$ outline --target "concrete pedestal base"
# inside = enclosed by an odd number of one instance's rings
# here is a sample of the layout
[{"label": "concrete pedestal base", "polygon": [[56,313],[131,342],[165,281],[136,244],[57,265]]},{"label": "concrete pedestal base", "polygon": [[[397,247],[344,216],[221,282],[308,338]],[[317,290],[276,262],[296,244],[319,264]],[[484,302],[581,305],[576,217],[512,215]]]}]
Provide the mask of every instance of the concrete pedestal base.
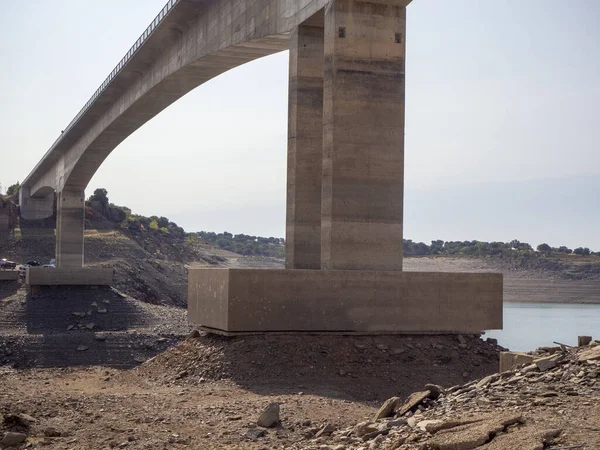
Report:
[{"label": "concrete pedestal base", "polygon": [[19,272],[15,270],[0,270],[0,281],[14,281],[19,279]]},{"label": "concrete pedestal base", "polygon": [[477,333],[481,331],[502,328],[503,281],[502,274],[429,273],[403,272],[293,270],[220,269],[190,269],[188,284],[188,320],[207,329],[226,334],[261,332],[337,332],[360,333]]},{"label": "concrete pedestal base", "polygon": [[54,269],[37,267],[31,267],[27,269],[26,284],[33,286],[54,286],[58,285],[97,286],[111,285],[113,282],[114,269],[109,268],[62,269],[58,268]]}]

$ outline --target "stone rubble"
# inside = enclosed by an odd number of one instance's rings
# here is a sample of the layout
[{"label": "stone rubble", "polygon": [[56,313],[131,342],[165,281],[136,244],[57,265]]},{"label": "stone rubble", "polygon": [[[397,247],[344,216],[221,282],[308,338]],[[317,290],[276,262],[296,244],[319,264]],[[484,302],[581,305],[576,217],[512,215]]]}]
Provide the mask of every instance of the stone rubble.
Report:
[{"label": "stone rubble", "polygon": [[512,370],[490,375],[484,378],[446,389],[435,385],[426,385],[425,390],[411,394],[404,402],[399,397],[393,397],[384,402],[371,421],[362,422],[352,427],[332,431],[329,437],[324,438],[322,433],[313,436],[299,448],[327,450],[337,449],[352,450],[469,450],[473,449],[490,450],[518,449],[523,450],[542,450],[561,436],[562,430],[531,424],[521,412],[536,406],[561,406],[561,396],[578,396],[583,399],[598,399],[600,395],[600,344],[590,339],[584,347],[576,348],[564,346],[541,348],[518,360],[525,362]]}]

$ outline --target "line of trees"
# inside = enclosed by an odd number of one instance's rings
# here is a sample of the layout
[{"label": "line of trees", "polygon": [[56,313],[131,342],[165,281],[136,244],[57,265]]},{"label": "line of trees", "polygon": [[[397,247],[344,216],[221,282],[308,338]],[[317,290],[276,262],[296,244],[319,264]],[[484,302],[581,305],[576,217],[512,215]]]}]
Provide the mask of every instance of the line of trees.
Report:
[{"label": "line of trees", "polygon": [[[437,240],[431,241],[431,246],[421,242],[414,242],[411,240],[404,240],[403,245],[404,256],[448,255],[483,256],[492,256],[508,254],[521,254],[523,255],[536,253],[531,244],[515,240],[504,242],[464,241],[447,241]],[[545,254],[559,253],[580,255],[584,256],[593,254],[600,255],[600,252],[591,252],[589,248],[580,247],[572,249],[565,246],[553,247],[545,243],[536,246],[536,251]]]},{"label": "line of trees", "polygon": [[282,238],[253,236],[253,235],[240,234],[234,235],[228,232],[218,233],[202,231],[195,233],[199,238],[216,246],[222,249],[245,255],[254,255],[280,257],[284,257],[284,239]]}]

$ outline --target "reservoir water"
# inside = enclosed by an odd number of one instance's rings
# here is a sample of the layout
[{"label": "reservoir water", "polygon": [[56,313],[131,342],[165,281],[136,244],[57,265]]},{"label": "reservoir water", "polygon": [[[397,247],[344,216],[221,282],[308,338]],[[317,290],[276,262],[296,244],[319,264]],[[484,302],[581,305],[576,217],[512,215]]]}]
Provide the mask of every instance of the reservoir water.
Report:
[{"label": "reservoir water", "polygon": [[578,304],[521,303],[504,303],[504,329],[500,331],[488,331],[483,337],[497,338],[500,345],[514,351],[530,351],[542,346],[552,346],[554,340],[568,345],[577,345],[577,336],[584,335],[593,336],[596,340],[600,340],[600,305]]}]

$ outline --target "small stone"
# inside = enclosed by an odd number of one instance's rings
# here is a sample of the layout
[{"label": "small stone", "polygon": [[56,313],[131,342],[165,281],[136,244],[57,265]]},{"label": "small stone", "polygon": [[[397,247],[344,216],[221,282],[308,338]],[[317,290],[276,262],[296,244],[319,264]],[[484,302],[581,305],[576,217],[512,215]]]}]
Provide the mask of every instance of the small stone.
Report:
[{"label": "small stone", "polygon": [[394,348],[391,352],[392,355],[398,355],[403,353],[407,350],[400,348]]},{"label": "small stone", "polygon": [[96,301],[95,301],[90,305],[93,307],[97,307],[98,305]]},{"label": "small stone", "polygon": [[315,438],[318,438],[322,436],[330,436],[335,430],[335,429],[331,424],[327,424],[324,426],[316,433]]},{"label": "small stone", "polygon": [[103,314],[107,313],[107,309],[105,308],[98,308],[98,312],[99,314]]},{"label": "small stone", "polygon": [[397,414],[401,416],[415,408],[431,395],[431,391],[427,390],[422,392],[416,392],[410,395],[404,403]]},{"label": "small stone", "polygon": [[446,393],[445,389],[441,386],[434,384],[426,384],[425,386],[425,390],[430,390],[431,394],[430,398],[434,400],[440,397],[440,395],[445,395]]},{"label": "small stone", "polygon": [[354,344],[356,349],[360,350],[364,350],[368,347],[367,346],[363,344],[356,343]]},{"label": "small stone", "polygon": [[257,428],[251,428],[245,433],[245,437],[249,438],[250,439],[255,440],[265,436],[266,432],[265,430]]},{"label": "small stone", "polygon": [[88,323],[84,326],[89,330],[92,330],[95,326],[95,324],[93,323]]},{"label": "small stone", "polygon": [[378,350],[385,351],[388,349],[388,346],[384,344],[377,344],[376,347]]},{"label": "small stone", "polygon": [[61,436],[61,432],[56,429],[57,428],[52,427],[48,427],[44,429],[44,435],[48,437],[59,437]]},{"label": "small stone", "polygon": [[538,371],[538,367],[536,364],[532,364],[527,366],[522,369],[521,370],[522,373],[527,373],[534,372]]},{"label": "small stone", "polygon": [[547,356],[549,357],[540,358],[535,360],[534,363],[541,372],[544,372],[557,366],[560,357],[561,356],[557,355]]},{"label": "small stone", "polygon": [[458,342],[461,344],[466,344],[467,342],[463,335],[459,334],[457,337]]},{"label": "small stone", "polygon": [[87,351],[88,349],[88,347],[84,345],[80,345],[77,347],[77,351]]},{"label": "small stone", "polygon": [[13,432],[7,432],[4,436],[0,443],[5,447],[17,446],[23,442],[27,439],[27,435],[23,433]]},{"label": "small stone", "polygon": [[68,331],[72,330],[73,328],[74,330],[74,325],[68,325],[67,330]]},{"label": "small stone", "polygon": [[200,333],[199,330],[194,330],[188,335],[187,339],[196,339],[200,337]]},{"label": "small stone", "polygon": [[424,420],[417,423],[416,427],[422,431],[426,432],[427,430],[427,426],[436,425],[443,423],[443,421],[441,420]]},{"label": "small stone", "polygon": [[260,416],[257,422],[257,425],[262,427],[269,428],[276,426],[280,421],[280,408],[278,403],[270,403],[263,411]]},{"label": "small stone", "polygon": [[96,341],[105,341],[106,339],[106,335],[99,333],[95,333],[94,337]]},{"label": "small stone", "polygon": [[398,397],[392,397],[385,401],[374,416],[372,420],[376,421],[383,418],[392,416],[398,407],[399,403],[401,399]]}]

